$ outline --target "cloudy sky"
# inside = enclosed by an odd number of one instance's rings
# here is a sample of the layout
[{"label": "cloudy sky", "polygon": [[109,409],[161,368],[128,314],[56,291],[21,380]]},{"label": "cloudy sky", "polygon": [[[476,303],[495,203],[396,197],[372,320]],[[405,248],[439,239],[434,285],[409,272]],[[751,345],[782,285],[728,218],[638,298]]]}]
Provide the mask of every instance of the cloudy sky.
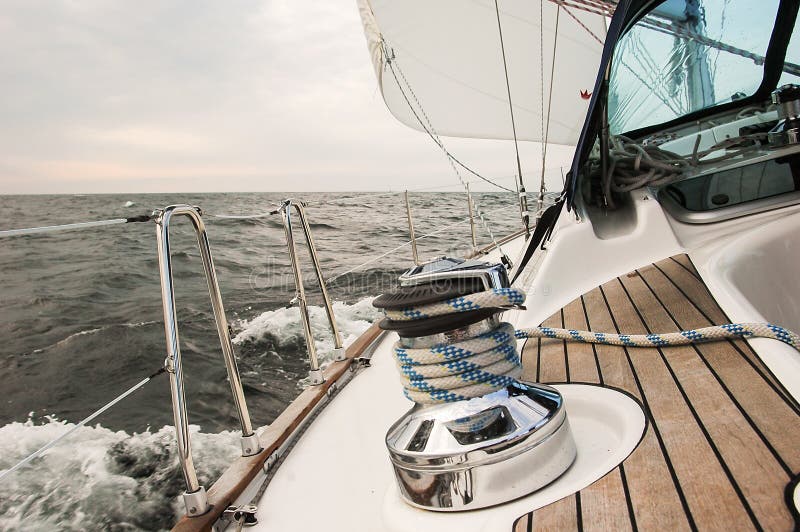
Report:
[{"label": "cloudy sky", "polygon": [[[388,190],[455,183],[455,176],[438,148],[425,135],[400,124],[388,113],[378,92],[354,0],[256,0],[143,2],[86,0],[6,0],[0,13],[0,193],[231,191]],[[451,151],[474,167],[511,185],[515,167],[511,142],[447,139]],[[526,168],[533,173],[540,157],[538,144],[525,144],[522,149]],[[548,167],[567,163],[571,149],[555,146],[550,148]],[[536,188],[532,176],[528,188]]]}]

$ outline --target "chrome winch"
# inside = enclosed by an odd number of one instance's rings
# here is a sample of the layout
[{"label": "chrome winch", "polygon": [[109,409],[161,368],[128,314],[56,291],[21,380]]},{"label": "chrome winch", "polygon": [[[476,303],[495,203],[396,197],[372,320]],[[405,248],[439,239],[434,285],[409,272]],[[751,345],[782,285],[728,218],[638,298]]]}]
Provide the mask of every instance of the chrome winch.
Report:
[{"label": "chrome winch", "polygon": [[531,493],[557,479],[575,460],[576,450],[562,396],[554,387],[520,381],[521,368],[513,326],[498,319],[504,310],[521,307],[524,296],[510,287],[504,265],[471,260],[440,258],[412,268],[401,276],[399,289],[376,298],[373,304],[387,313],[380,327],[400,334],[394,350],[406,395],[417,404],[391,427],[385,437],[401,495],[413,506],[436,511],[451,511],[475,509],[503,503]]},{"label": "chrome winch", "polygon": [[778,112],[779,122],[768,134],[768,140],[770,145],[774,147],[779,147],[789,145],[800,144],[800,85],[794,84],[787,84],[778,88],[771,93],[772,102],[777,106]]}]

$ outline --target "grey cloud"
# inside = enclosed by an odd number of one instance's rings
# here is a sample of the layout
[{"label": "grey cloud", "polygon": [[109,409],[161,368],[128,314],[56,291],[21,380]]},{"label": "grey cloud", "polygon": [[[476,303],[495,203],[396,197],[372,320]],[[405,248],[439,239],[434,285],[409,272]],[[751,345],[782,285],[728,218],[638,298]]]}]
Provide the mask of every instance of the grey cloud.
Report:
[{"label": "grey cloud", "polygon": [[[39,2],[20,0],[4,2],[0,25],[0,193],[225,190],[374,190],[456,182],[446,161],[426,136],[401,126],[386,112],[376,87],[354,0],[319,1],[174,1],[170,2],[66,1]],[[490,175],[511,175],[514,170],[511,145],[503,142],[452,140],[447,145]],[[538,165],[539,147],[534,145],[524,147],[531,171]],[[554,162],[566,162],[569,149],[551,148]]]}]

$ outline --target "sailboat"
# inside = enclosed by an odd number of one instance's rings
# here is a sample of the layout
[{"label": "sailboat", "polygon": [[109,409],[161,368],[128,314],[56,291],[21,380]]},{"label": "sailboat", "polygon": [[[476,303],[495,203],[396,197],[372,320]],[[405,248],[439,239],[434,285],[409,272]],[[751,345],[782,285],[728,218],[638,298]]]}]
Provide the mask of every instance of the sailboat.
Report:
[{"label": "sailboat", "polygon": [[[796,275],[800,249],[800,36],[796,23],[800,4],[791,0],[531,0],[358,1],[370,56],[385,104],[398,120],[428,136],[461,181],[486,178],[447,147],[450,136],[542,142],[541,180],[529,206],[518,149],[515,158],[521,229],[465,257],[415,258],[394,288],[373,300],[386,316],[348,346],[342,344],[318,260],[313,259],[335,344],[335,361],[323,369],[314,350],[291,224],[300,225],[314,257],[313,237],[301,202],[285,201],[276,212],[283,218],[309,347],[310,385],[266,428],[251,426],[199,210],[175,205],[157,213],[169,374],[180,460],[186,484],[185,513],[173,530],[509,531],[606,529],[613,530],[791,530],[800,527],[800,293]],[[175,216],[189,216],[197,232],[242,434],[242,455],[207,489],[198,483],[188,429],[169,251],[169,221]],[[552,200],[544,193],[548,143],[576,146],[562,191]],[[480,205],[469,199],[477,218],[483,218]]]},{"label": "sailboat", "polygon": [[[260,437],[263,454],[237,462],[211,489],[207,513],[179,521],[176,530],[197,530],[222,521],[265,530],[321,529],[364,530],[747,529],[790,530],[800,525],[800,407],[799,307],[795,269],[800,219],[800,47],[796,2],[594,0],[397,2],[362,0],[358,3],[378,84],[388,108],[400,121],[429,135],[458,173],[472,171],[449,151],[441,137],[456,136],[576,145],[563,192],[549,208],[539,195],[535,214],[519,204],[525,229],[469,259],[441,258],[412,265],[395,290],[374,301],[388,316],[347,349],[345,358],[326,369],[323,383],[307,390]],[[517,337],[497,347],[466,348],[511,331]],[[504,360],[501,346],[511,346],[511,364]],[[526,199],[521,168],[517,190]]]}]

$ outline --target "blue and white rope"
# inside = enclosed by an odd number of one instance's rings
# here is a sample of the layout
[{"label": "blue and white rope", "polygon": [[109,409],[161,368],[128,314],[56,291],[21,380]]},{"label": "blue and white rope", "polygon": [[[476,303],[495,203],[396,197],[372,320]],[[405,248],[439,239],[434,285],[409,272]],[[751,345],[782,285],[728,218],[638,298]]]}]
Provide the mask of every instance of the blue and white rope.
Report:
[{"label": "blue and white rope", "polygon": [[393,321],[409,321],[423,319],[438,316],[490,308],[497,308],[510,307],[523,304],[526,296],[524,291],[513,288],[496,288],[490,290],[457,297],[431,304],[414,307],[409,307],[397,310],[386,310],[386,316]]},{"label": "blue and white rope", "polygon": [[635,335],[615,334],[545,327],[540,326],[534,328],[517,330],[515,334],[519,338],[553,338],[571,341],[611,345],[637,347],[661,347],[685,345],[706,342],[757,337],[775,339],[787,344],[800,352],[800,336],[789,330],[779,326],[767,323],[732,323],[670,333]]},{"label": "blue and white rope", "polygon": [[[441,343],[428,348],[404,348],[399,341],[395,346],[395,355],[403,384],[405,396],[417,403],[428,404],[459,401],[485,395],[503,388],[517,381],[521,374],[521,364],[517,349],[517,339],[530,338],[550,338],[580,342],[633,347],[665,347],[715,341],[760,337],[778,340],[800,351],[800,336],[782,327],[767,323],[734,323],[661,334],[632,335],[605,333],[540,326],[516,331],[510,323],[500,323],[496,328],[483,334],[453,343]],[[450,299],[443,302],[385,312],[388,318],[398,321],[409,321],[486,308],[503,308],[521,305],[525,299],[524,291],[511,288],[500,288]]]},{"label": "blue and white rope", "polygon": [[454,343],[440,344],[427,348],[404,348],[399,342],[395,344],[395,355],[406,396],[415,402],[424,404],[450,402],[482,396],[502,388],[516,381],[521,376],[521,368],[513,325],[501,322],[494,330]]}]

